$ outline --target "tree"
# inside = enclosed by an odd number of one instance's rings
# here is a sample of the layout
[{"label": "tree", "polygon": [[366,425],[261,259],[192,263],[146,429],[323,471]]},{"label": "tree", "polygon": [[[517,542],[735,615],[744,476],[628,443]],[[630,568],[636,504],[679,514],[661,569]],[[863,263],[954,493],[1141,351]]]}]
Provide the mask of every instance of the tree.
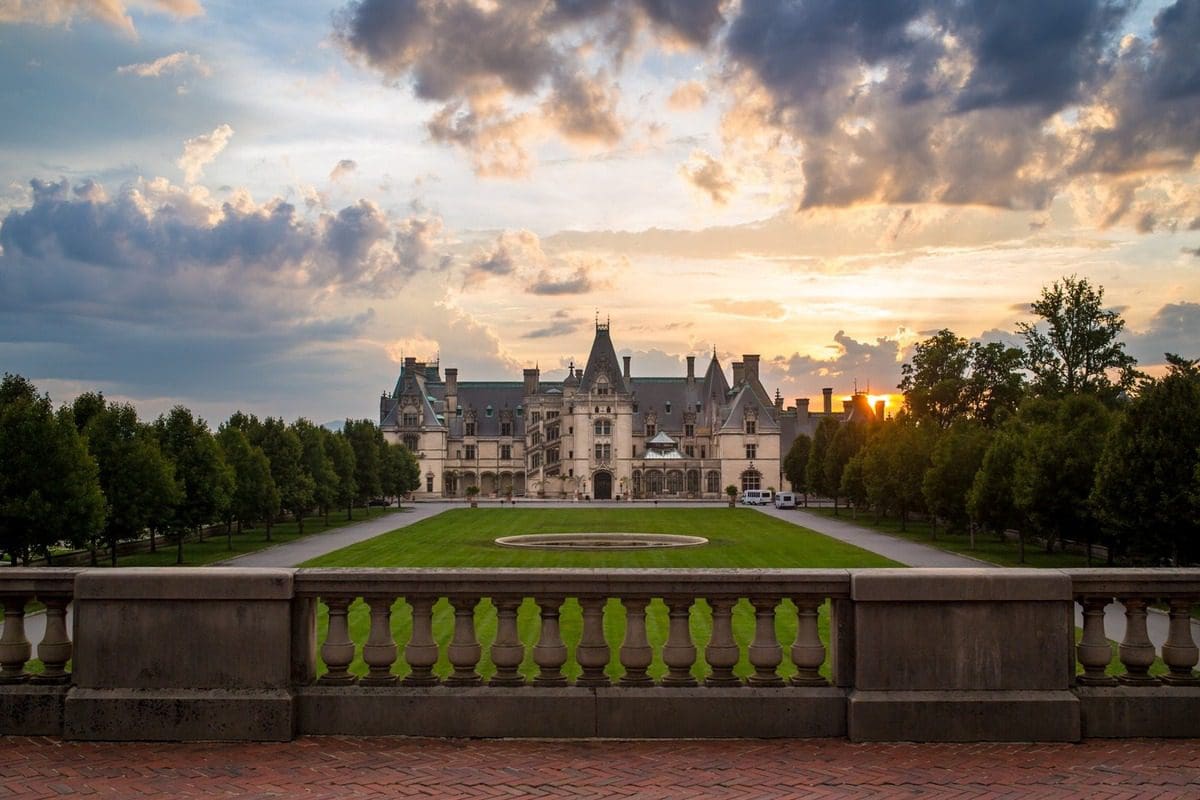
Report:
[{"label": "tree", "polygon": [[969,524],[970,516],[967,509],[967,499],[975,477],[981,466],[990,441],[989,432],[979,424],[969,420],[960,420],[941,433],[932,448],[929,468],[925,473],[922,484],[922,493],[927,508],[932,515],[935,529],[938,519],[943,520],[949,528],[960,529]]},{"label": "tree", "polygon": [[803,493],[805,507],[807,507],[808,492],[807,473],[807,466],[812,446],[812,439],[804,434],[799,434],[793,442],[784,458],[783,467],[785,475],[791,485],[793,491]]},{"label": "tree", "polygon": [[1069,539],[1091,543],[1099,523],[1088,501],[1095,483],[1096,468],[1112,421],[1112,415],[1098,398],[1092,395],[1077,395],[1054,400],[1036,398],[1023,405],[1020,414],[1025,423],[1020,455],[1015,465],[1013,476],[1013,500],[1031,526],[1045,537],[1047,552],[1051,551],[1055,539]]},{"label": "tree", "polygon": [[[331,433],[324,441],[328,456],[337,478],[335,501],[339,507],[345,507],[347,512],[347,520],[351,520],[354,500],[357,494],[356,473],[356,464],[354,450],[346,437],[339,433]],[[329,516],[326,512],[326,524]]]},{"label": "tree", "polygon": [[381,484],[384,497],[396,497],[398,501],[404,495],[420,487],[420,465],[415,456],[402,444],[385,444],[381,457]]},{"label": "tree", "polygon": [[996,343],[969,342],[944,328],[930,338],[916,345],[912,361],[901,366],[903,377],[899,387],[904,393],[909,412],[918,420],[928,420],[945,429],[960,419],[975,419],[991,427],[1002,409],[1015,410],[1024,392],[1024,380],[1021,371],[1024,355],[1020,349]]},{"label": "tree", "polygon": [[20,559],[26,565],[37,552],[49,556],[51,547],[61,541],[82,542],[99,532],[104,525],[104,498],[100,488],[97,466],[68,415],[55,415],[49,396],[38,395],[33,383],[22,377],[6,373],[0,385],[0,551],[8,553],[14,564]]},{"label": "tree", "polygon": [[931,447],[931,436],[928,430],[917,425],[910,415],[902,412],[892,419],[886,421],[876,428],[863,451],[863,479],[868,500],[877,513],[894,513],[900,518],[902,530],[907,530],[908,515],[923,508],[922,484],[924,474],[928,466]]},{"label": "tree", "polygon": [[383,493],[380,474],[380,443],[383,439],[382,434],[374,423],[370,419],[354,420],[347,419],[342,432],[353,449],[355,460],[356,501],[365,506],[372,499],[378,497]]},{"label": "tree", "polygon": [[167,527],[177,539],[177,563],[183,563],[183,540],[187,534],[199,531],[203,526],[223,517],[234,488],[234,473],[225,463],[220,449],[204,420],[193,417],[192,411],[178,404],[155,422],[155,430],[161,449],[174,466],[175,477],[181,493],[181,500],[175,507],[173,516]]},{"label": "tree", "polygon": [[837,419],[827,415],[820,420],[814,433],[805,474],[808,490],[820,496],[831,496],[834,492],[833,488],[828,485],[826,478],[825,463],[826,453],[840,425]]},{"label": "tree", "polygon": [[234,489],[229,506],[226,529],[227,533],[227,546],[232,550],[232,519],[237,518],[237,530],[240,535],[244,525],[253,525],[260,521],[274,520],[280,512],[280,497],[271,474],[269,460],[261,448],[251,443],[242,429],[225,424],[221,426],[216,438],[234,475]]},{"label": "tree", "polygon": [[1110,434],[1099,463],[1090,502],[1103,523],[1116,534],[1124,549],[1137,549],[1157,560],[1168,559],[1176,565],[1200,558],[1200,518],[1191,502],[1196,472],[1200,467],[1200,368],[1197,363],[1167,353],[1168,371],[1160,380],[1146,380]]},{"label": "tree", "polygon": [[313,483],[313,499],[323,517],[327,520],[329,507],[337,501],[338,476],[326,451],[325,440],[331,433],[315,425],[306,419],[300,418],[292,425],[302,444],[302,462],[304,470]]},{"label": "tree", "polygon": [[967,498],[967,510],[973,525],[994,531],[1001,538],[1009,528],[1017,528],[1020,534],[1020,562],[1024,564],[1024,527],[1021,511],[1015,504],[1013,492],[1013,478],[1017,462],[1021,453],[1021,441],[1023,434],[1023,424],[1019,418],[1013,416],[993,437],[974,476]]},{"label": "tree", "polygon": [[[140,539],[147,530],[162,527],[172,518],[175,507],[182,499],[171,462],[163,454],[153,431],[139,422],[135,408],[131,404],[104,403],[101,395],[88,393],[78,396],[70,409],[75,425],[80,425],[89,450],[97,461],[100,485],[106,501],[106,519],[102,535],[110,550],[110,564],[116,566],[118,542]],[[96,564],[96,549],[93,543],[91,550],[92,564]]]},{"label": "tree", "polygon": [[866,487],[864,465],[864,454],[861,448],[846,464],[840,480],[840,490],[846,501],[853,509],[855,519],[859,510],[865,508],[868,504],[868,497]]},{"label": "tree", "polygon": [[1094,394],[1110,404],[1122,393],[1130,390],[1140,376],[1136,369],[1136,360],[1124,352],[1124,343],[1118,340],[1125,323],[1117,312],[1102,308],[1104,288],[1092,286],[1087,279],[1070,276],[1043,288],[1040,299],[1031,304],[1031,310],[1041,318],[1042,323],[1019,323],[1018,332],[1025,338],[1026,366],[1033,375],[1033,388],[1039,396],[1053,397],[1085,393]]},{"label": "tree", "polygon": [[[303,534],[303,518],[305,511],[314,503],[314,486],[312,478],[305,471],[303,463],[303,446],[297,434],[285,424],[281,418],[268,417],[263,423],[260,446],[268,459],[273,480],[279,493],[281,507],[294,515],[297,520],[299,532]],[[266,539],[270,542],[273,520],[268,520],[266,528]]]},{"label": "tree", "polygon": [[843,473],[850,459],[861,449],[866,439],[866,425],[861,422],[849,421],[837,428],[826,450],[823,467],[824,473],[824,484],[828,489],[834,500],[834,512],[837,516],[838,503],[842,482]]}]

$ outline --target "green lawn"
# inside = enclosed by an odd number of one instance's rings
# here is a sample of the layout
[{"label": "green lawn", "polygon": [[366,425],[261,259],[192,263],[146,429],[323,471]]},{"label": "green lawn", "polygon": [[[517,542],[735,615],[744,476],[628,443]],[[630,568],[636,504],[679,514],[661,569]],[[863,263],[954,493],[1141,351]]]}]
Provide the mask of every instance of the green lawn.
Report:
[{"label": "green lawn", "polygon": [[[870,512],[862,512],[855,517],[851,510],[840,508],[835,518],[832,507],[808,507],[804,511],[854,524],[883,533],[1007,567],[1075,568],[1088,566],[1086,556],[1082,554],[1060,552],[1046,553],[1044,547],[1026,544],[1026,563],[1020,563],[1018,542],[1000,541],[992,534],[977,534],[973,550],[967,533],[948,533],[943,529],[938,529],[935,540],[930,524],[924,521],[908,521],[907,531],[902,531],[899,519],[885,517],[877,523]],[[1094,566],[1103,566],[1097,561]]]},{"label": "green lawn", "polygon": [[[898,565],[885,558],[748,509],[715,508],[693,509],[458,509],[307,562],[306,567],[495,567],[766,568],[884,567]],[[701,547],[636,551],[570,552],[505,548],[493,543],[498,536],[571,531],[678,533],[705,536],[710,543]],[[667,609],[657,598],[647,609],[647,633],[656,656],[649,671],[656,679],[666,672],[660,650],[667,637]],[[605,634],[613,655],[607,671],[614,679],[622,673],[617,655],[625,630],[625,610],[616,599],[609,600],[605,616]],[[708,672],[702,652],[711,635],[711,610],[701,599],[692,608],[689,625],[699,654],[692,672],[700,679]],[[561,609],[560,628],[571,657],[564,670],[570,678],[580,673],[572,655],[581,635],[582,613],[578,603],[570,598]],[[518,612],[519,635],[528,646],[522,673],[530,678],[536,673],[531,650],[539,635],[539,615],[533,601],[527,598]],[[476,607],[476,632],[485,653],[478,669],[486,678],[495,671],[487,652],[496,631],[496,612],[490,601],[485,599]],[[786,653],[797,633],[795,605],[784,599],[776,618],[777,634],[786,654],[779,673],[787,677],[795,673]],[[451,672],[444,647],[452,635],[453,611],[444,599],[434,607],[434,632],[443,654],[435,671],[443,677]],[[743,599],[734,609],[734,634],[743,649],[753,637],[754,617],[751,605]],[[411,635],[411,606],[399,600],[393,608],[392,631],[401,647]],[[361,646],[370,624],[366,605],[359,600],[350,610],[351,635]],[[828,606],[824,607],[819,619],[822,638],[828,640]],[[754,672],[744,655],[735,672],[742,677]],[[403,676],[409,671],[402,654],[394,671]],[[358,656],[351,670],[365,675],[366,666]],[[322,641],[327,623],[323,606],[319,622]]]},{"label": "green lawn", "polygon": [[[184,566],[203,566],[292,541],[301,538],[296,521],[273,525],[271,542],[265,539],[265,528],[244,529],[240,535],[236,533],[231,537],[232,549],[224,534],[208,537],[202,542],[193,541],[184,543]],[[344,510],[332,513],[327,526],[321,517],[305,518],[303,537],[306,537],[385,515],[411,511],[411,506],[400,509],[375,507],[355,509],[352,522],[347,520]],[[175,566],[177,554],[175,541],[159,538],[157,551],[132,554],[119,557],[118,565],[122,567]],[[107,566],[110,562],[103,554],[99,555],[99,566]]]}]

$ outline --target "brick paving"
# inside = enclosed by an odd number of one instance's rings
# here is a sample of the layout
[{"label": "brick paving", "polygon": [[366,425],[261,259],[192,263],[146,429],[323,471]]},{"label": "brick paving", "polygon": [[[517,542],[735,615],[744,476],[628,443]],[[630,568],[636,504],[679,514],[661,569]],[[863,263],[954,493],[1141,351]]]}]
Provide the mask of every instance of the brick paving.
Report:
[{"label": "brick paving", "polygon": [[290,743],[121,744],[64,742],[47,738],[0,737],[0,798],[52,798],[76,794],[115,797],[381,798],[385,797],[502,798],[723,798],[988,798],[1126,800],[1200,797],[1200,741],[1158,740],[1091,741],[1077,745],[1025,744],[853,744],[840,740],[666,742],[439,740],[380,738],[307,737]]}]

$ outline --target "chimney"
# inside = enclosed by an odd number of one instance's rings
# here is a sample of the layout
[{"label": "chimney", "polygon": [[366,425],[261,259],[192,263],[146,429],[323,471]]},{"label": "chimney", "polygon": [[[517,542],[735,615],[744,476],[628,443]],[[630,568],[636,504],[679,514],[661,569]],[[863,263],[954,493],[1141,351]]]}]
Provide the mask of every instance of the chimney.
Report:
[{"label": "chimney", "polygon": [[784,401],[782,396],[777,388],[774,400],[774,405],[777,410],[782,411],[784,406]]},{"label": "chimney", "polygon": [[881,399],[876,401],[875,406],[875,413],[876,419],[880,421],[884,420],[885,408],[886,405],[884,400]]},{"label": "chimney", "polygon": [[687,358],[687,379],[689,383],[694,383],[695,379],[695,356],[690,354]]},{"label": "chimney", "polygon": [[743,358],[746,380],[749,382],[753,382],[757,383],[759,380],[759,366],[760,356],[757,354],[745,354]]},{"label": "chimney", "polygon": [[743,384],[745,380],[745,367],[744,362],[732,362],[733,374],[733,387],[735,388]]},{"label": "chimney", "polygon": [[524,369],[524,394],[528,397],[537,393],[540,379],[540,371],[538,368]]},{"label": "chimney", "polygon": [[385,392],[381,394],[380,403],[380,422],[382,423],[390,410],[391,403],[389,395]]},{"label": "chimney", "polygon": [[796,400],[797,420],[808,420],[810,400],[807,398],[797,398]]},{"label": "chimney", "polygon": [[853,409],[854,404],[852,399],[843,399],[843,415],[849,416]]},{"label": "chimney", "polygon": [[627,355],[623,357],[623,377],[627,380],[631,378],[630,368],[631,360],[631,356]]},{"label": "chimney", "polygon": [[416,357],[405,357],[403,365],[403,371],[408,372],[414,370],[416,365]]},{"label": "chimney", "polygon": [[828,416],[832,415],[832,395],[833,391],[832,387],[822,388],[823,402],[823,411],[824,415]]},{"label": "chimney", "polygon": [[447,410],[450,414],[454,413],[457,407],[457,368],[445,368],[445,384],[446,386],[445,395]]}]

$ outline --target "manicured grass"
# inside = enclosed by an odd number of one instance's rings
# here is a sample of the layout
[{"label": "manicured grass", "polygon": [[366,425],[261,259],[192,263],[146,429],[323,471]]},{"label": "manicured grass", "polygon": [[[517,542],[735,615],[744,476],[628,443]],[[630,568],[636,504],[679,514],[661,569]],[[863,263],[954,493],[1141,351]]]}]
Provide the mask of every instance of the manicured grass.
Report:
[{"label": "manicured grass", "polygon": [[[747,509],[506,509],[458,509],[307,562],[304,567],[509,567],[754,568],[779,567],[796,568],[898,566],[891,560]],[[634,551],[574,552],[512,549],[494,544],[498,536],[551,532],[627,532],[680,533],[707,537],[710,543],[701,547]],[[649,671],[656,679],[666,672],[660,654],[668,632],[667,608],[656,598],[647,609],[647,633],[656,655]],[[616,598],[608,600],[604,630],[612,655],[607,671],[614,679],[622,673],[617,654],[625,631],[625,610]],[[692,673],[701,680],[708,671],[702,652],[711,635],[711,609],[700,599],[691,609],[690,626],[698,657]],[[568,599],[561,609],[560,629],[571,656],[563,671],[574,678],[580,671],[572,655],[581,636],[582,612],[576,600]],[[536,673],[531,651],[539,636],[539,612],[531,599],[526,599],[518,613],[518,632],[528,651],[521,672],[529,679]],[[479,671],[486,678],[495,671],[487,651],[496,634],[496,612],[487,598],[475,608],[476,634],[484,649]],[[776,631],[785,653],[780,674],[787,677],[795,673],[786,652],[796,636],[796,609],[790,600],[784,600],[776,617]],[[444,599],[434,607],[434,633],[443,653],[435,672],[443,677],[451,671],[444,649],[452,634],[453,610]],[[743,599],[734,609],[734,635],[744,649],[753,637],[754,609]],[[405,601],[398,601],[392,609],[393,638],[402,645],[411,637],[412,609]],[[369,628],[368,608],[361,600],[350,607],[349,620],[352,638],[361,646]],[[828,639],[828,606],[818,618],[822,637]],[[735,672],[743,677],[754,672],[744,655]],[[394,671],[401,675],[409,673],[402,652]],[[359,655],[351,668],[355,674],[365,674],[366,668]],[[319,624],[321,641],[325,634],[326,616],[322,605]]]},{"label": "manicured grass", "polygon": [[[1082,554],[1060,552],[1046,553],[1043,546],[1026,544],[1026,561],[1020,563],[1018,543],[998,539],[992,534],[978,533],[975,538],[975,546],[972,550],[969,534],[964,533],[949,533],[939,527],[935,540],[930,524],[925,521],[908,521],[907,530],[901,530],[900,520],[886,517],[877,522],[870,512],[860,512],[856,518],[851,510],[840,508],[835,518],[833,507],[808,507],[805,511],[846,522],[883,533],[1007,567],[1073,568],[1088,566],[1086,556]],[[1102,566],[1097,561],[1094,566]]]},{"label": "manicured grass", "polygon": [[[276,524],[272,529],[271,542],[265,539],[265,528],[244,529],[241,534],[233,533],[231,547],[224,534],[209,536],[203,542],[193,541],[184,543],[184,566],[203,566],[293,541],[302,537],[295,521]],[[345,511],[331,513],[328,526],[321,517],[305,518],[303,538],[390,514],[401,513],[412,510],[410,506],[401,509],[376,507],[355,509],[353,520],[346,520]],[[175,541],[159,538],[157,551],[132,554],[118,558],[118,565],[123,567],[164,566],[175,566],[177,554]],[[99,558],[99,566],[107,566],[111,562],[101,554]]]},{"label": "manicured grass", "polygon": [[[679,509],[609,508],[567,509],[457,509],[306,562],[305,567],[492,567],[767,568],[876,567],[900,566],[881,556],[750,510],[720,507]],[[504,548],[493,541],[499,536],[555,532],[633,532],[689,534],[707,537],[709,544],[698,547],[595,552],[574,552]]]}]

